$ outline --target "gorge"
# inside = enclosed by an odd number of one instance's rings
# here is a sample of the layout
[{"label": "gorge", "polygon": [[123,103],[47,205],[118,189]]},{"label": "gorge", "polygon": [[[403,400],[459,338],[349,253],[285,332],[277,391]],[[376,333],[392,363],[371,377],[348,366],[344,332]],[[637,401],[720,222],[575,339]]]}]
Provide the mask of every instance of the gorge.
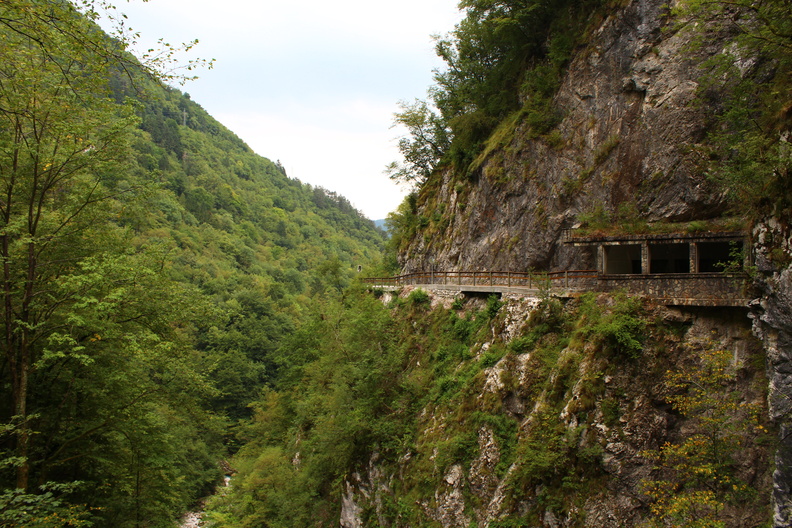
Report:
[{"label": "gorge", "polygon": [[395,120],[409,132],[398,144],[405,159],[388,170],[413,190],[389,217],[387,235],[337,193],[290,178],[282,165],[260,157],[187,95],[165,84],[173,80],[157,65],[128,56],[123,33],[111,39],[93,24],[99,3],[12,1],[0,3],[0,314],[5,328],[0,369],[0,524],[12,527],[171,527],[234,468],[233,485],[207,499],[200,522],[206,527],[480,528],[667,527],[724,528],[792,526],[792,147],[792,6],[784,0],[463,0],[464,20],[436,46],[448,68],[437,72],[427,100],[403,105]]}]

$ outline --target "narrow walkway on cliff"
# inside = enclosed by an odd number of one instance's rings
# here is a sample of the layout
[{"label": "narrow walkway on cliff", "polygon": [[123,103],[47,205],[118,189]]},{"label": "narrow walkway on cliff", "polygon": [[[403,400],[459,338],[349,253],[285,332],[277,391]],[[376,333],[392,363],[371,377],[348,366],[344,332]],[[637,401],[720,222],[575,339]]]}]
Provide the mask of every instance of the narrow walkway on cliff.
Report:
[{"label": "narrow walkway on cliff", "polygon": [[488,271],[435,271],[410,273],[393,277],[367,278],[362,280],[372,287],[380,289],[399,289],[405,286],[420,287],[426,289],[465,292],[504,293],[533,294],[538,295],[545,291],[551,291],[555,294],[566,292],[572,293],[589,290],[597,276],[596,270],[576,270],[570,271],[543,273],[535,272]]},{"label": "narrow walkway on cliff", "polygon": [[588,291],[624,291],[629,294],[646,296],[661,304],[695,306],[747,306],[751,298],[745,271],[751,264],[745,250],[747,233],[740,231],[720,232],[673,233],[603,235],[580,235],[569,229],[562,236],[563,243],[592,252],[597,269],[536,272],[497,271],[492,270],[446,271],[436,270],[410,273],[394,277],[362,279],[372,288],[393,290],[408,286],[464,293],[509,293],[532,296],[546,294],[567,298]]},{"label": "narrow walkway on cliff", "polygon": [[659,303],[669,305],[702,306],[747,306],[750,296],[746,290],[746,275],[742,273],[707,272],[691,273],[602,273],[597,270],[574,270],[547,272],[522,272],[479,270],[466,271],[436,271],[410,273],[393,277],[364,278],[363,282],[374,289],[395,291],[405,287],[422,288],[427,290],[463,293],[508,293],[529,296],[551,295],[559,297],[573,297],[587,291],[624,291],[630,294],[647,296]]}]

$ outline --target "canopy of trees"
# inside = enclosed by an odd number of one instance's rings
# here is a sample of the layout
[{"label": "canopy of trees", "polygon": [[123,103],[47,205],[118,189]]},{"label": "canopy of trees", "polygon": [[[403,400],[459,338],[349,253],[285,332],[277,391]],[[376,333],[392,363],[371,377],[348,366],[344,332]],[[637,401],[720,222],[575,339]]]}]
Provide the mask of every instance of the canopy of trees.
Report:
[{"label": "canopy of trees", "polygon": [[582,2],[541,0],[504,1],[500,0],[464,0],[459,6],[466,11],[466,16],[448,37],[437,41],[436,50],[448,67],[435,73],[435,85],[429,89],[430,104],[423,101],[403,104],[403,111],[396,114],[395,121],[408,129],[408,135],[400,140],[399,147],[404,159],[404,164],[394,163],[387,169],[393,179],[421,184],[439,165],[450,164],[460,173],[466,173],[470,164],[480,152],[488,136],[504,118],[519,111],[537,135],[547,133],[556,123],[557,117],[550,103],[562,72],[580,39],[593,11],[603,4],[602,0],[587,0]]},{"label": "canopy of trees", "polygon": [[0,523],[5,526],[172,526],[178,515],[220,477],[219,461],[236,447],[227,429],[249,414],[248,404],[280,368],[272,354],[279,340],[298,323],[302,308],[315,295],[346,286],[357,265],[367,265],[380,256],[383,235],[342,196],[289,179],[280,167],[256,154],[181,92],[162,86],[159,79],[171,79],[168,50],[141,65],[125,52],[124,30],[112,41],[91,22],[100,3],[14,0],[0,4],[0,252],[2,256],[2,357],[0,367]]}]

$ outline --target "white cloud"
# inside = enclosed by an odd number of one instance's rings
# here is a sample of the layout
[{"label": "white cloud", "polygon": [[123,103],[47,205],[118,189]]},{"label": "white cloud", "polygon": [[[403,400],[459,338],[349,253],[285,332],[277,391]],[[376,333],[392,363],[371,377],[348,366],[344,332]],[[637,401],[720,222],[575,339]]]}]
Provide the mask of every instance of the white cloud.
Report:
[{"label": "white cloud", "polygon": [[389,118],[384,109],[363,101],[359,101],[349,105],[326,109],[322,119],[307,119],[310,109],[296,109],[288,115],[260,114],[218,114],[217,118],[246,141],[258,153],[283,164],[290,177],[335,191],[344,196],[371,219],[385,218],[386,213],[396,208],[403,198],[403,192],[382,173],[388,162],[397,158],[398,153],[392,138],[395,132],[382,124],[383,120]]},{"label": "white cloud", "polygon": [[391,120],[398,101],[424,97],[432,79],[431,70],[442,65],[434,54],[431,35],[450,31],[460,18],[455,0],[403,0],[399,2],[379,2],[371,0],[304,0],[300,2],[277,0],[153,0],[147,3],[135,2],[120,5],[120,10],[128,14],[130,25],[145,36],[144,46],[163,36],[173,44],[197,38],[201,41],[194,55],[217,60],[215,69],[200,73],[201,78],[183,88],[212,115],[236,133],[258,153],[274,160],[280,160],[292,177],[339,192],[372,218],[382,218],[399,204],[403,193],[383,174],[384,167],[398,157]]},{"label": "white cloud", "polygon": [[147,3],[133,2],[121,6],[120,10],[128,14],[132,28],[145,29],[144,35],[151,42],[162,36],[174,42],[198,38],[213,49],[245,54],[252,50],[288,54],[303,49],[320,54],[327,43],[338,47],[390,48],[408,53],[432,48],[431,35],[448,32],[459,18],[454,0],[403,0],[399,2],[377,2],[369,0],[340,0],[333,2],[322,0],[308,0],[300,2],[290,2],[267,0],[226,0],[220,4],[215,0],[155,0]]}]

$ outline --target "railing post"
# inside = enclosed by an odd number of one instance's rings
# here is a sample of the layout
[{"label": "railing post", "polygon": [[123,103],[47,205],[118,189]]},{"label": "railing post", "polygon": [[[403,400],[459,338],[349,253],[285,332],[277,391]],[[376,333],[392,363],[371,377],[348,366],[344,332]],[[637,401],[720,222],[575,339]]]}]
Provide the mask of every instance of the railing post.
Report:
[{"label": "railing post", "polygon": [[511,271],[507,272],[507,281],[508,287],[511,287]]},{"label": "railing post", "polygon": [[491,270],[489,273],[489,284],[491,288],[493,285],[493,273]]},{"label": "railing post", "polygon": [[530,271],[528,274],[528,287],[529,289],[532,288],[532,274]]},{"label": "railing post", "polygon": [[567,269],[564,273],[565,283],[565,288],[569,289],[569,273]]},{"label": "railing post", "polygon": [[472,274],[473,278],[472,279],[472,285],[475,286],[476,284],[476,271],[473,271]]}]

